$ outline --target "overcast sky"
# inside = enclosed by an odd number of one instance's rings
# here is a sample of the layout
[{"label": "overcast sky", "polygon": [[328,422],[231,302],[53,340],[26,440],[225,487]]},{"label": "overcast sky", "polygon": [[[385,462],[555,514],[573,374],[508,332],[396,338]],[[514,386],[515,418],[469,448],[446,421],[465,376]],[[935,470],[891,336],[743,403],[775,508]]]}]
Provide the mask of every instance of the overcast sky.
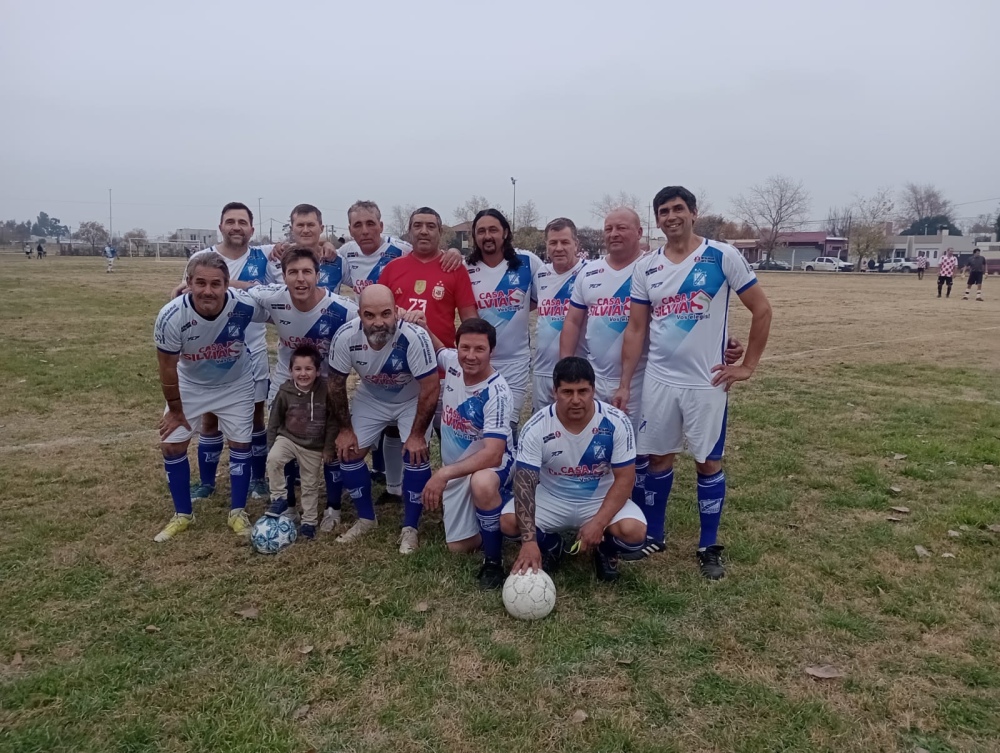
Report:
[{"label": "overcast sky", "polygon": [[711,0],[707,2],[516,0],[496,3],[386,0],[372,2],[172,0],[160,3],[106,0],[0,0],[0,102],[0,218],[32,219],[42,209],[74,226],[86,219],[108,220],[107,189],[113,188],[115,230],[144,227],[151,235],[183,227],[215,227],[223,202],[263,203],[264,218],[284,218],[295,202],[316,203],[328,224],[346,225],[345,209],[357,198],[374,199],[386,213],[393,204],[430,204],[451,221],[455,206],[477,193],[510,211],[512,175],[517,178],[517,200],[534,199],[543,219],[567,214],[581,224],[596,224],[589,207],[601,194],[624,189],[648,201],[661,186],[679,183],[703,191],[715,211],[728,211],[731,197],[773,173],[803,180],[812,197],[811,218],[825,218],[828,207],[881,186],[913,181],[937,183],[954,203],[993,200],[959,207],[960,216],[995,210],[1000,196],[1000,36],[1000,3],[995,0],[756,0]]}]

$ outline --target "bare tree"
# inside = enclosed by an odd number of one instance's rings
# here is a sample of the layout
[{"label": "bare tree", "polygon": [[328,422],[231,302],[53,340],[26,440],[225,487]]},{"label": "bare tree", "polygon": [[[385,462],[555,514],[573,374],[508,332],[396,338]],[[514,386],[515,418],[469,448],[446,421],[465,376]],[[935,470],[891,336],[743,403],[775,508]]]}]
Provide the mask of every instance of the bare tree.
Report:
[{"label": "bare tree", "polygon": [[850,226],[852,218],[851,214],[852,208],[848,206],[846,207],[831,207],[828,212],[828,216],[826,226],[826,231],[830,236],[846,238],[850,231]]},{"label": "bare tree", "polygon": [[470,222],[479,212],[492,206],[491,202],[486,197],[479,195],[474,195],[463,204],[454,210],[453,215],[457,223]]},{"label": "bare tree", "polygon": [[925,218],[941,216],[946,217],[950,223],[954,221],[954,206],[943,194],[941,190],[931,184],[917,184],[909,181],[904,187],[900,194],[899,201],[899,211],[897,219],[901,226],[908,226]]},{"label": "bare tree", "polygon": [[801,181],[795,181],[787,176],[777,175],[768,178],[762,183],[755,185],[745,194],[741,194],[732,200],[735,215],[752,228],[759,239],[765,255],[769,259],[775,246],[780,240],[781,235],[798,229],[802,224],[810,205],[810,198]]},{"label": "bare tree", "polygon": [[591,215],[602,224],[609,213],[615,209],[624,208],[632,209],[639,216],[644,232],[648,234],[649,229],[648,216],[648,208],[637,195],[629,193],[621,189],[616,195],[606,193],[598,200],[593,202],[591,206]]},{"label": "bare tree", "polygon": [[895,206],[892,189],[888,187],[880,187],[870,197],[856,196],[850,211],[851,215],[849,246],[857,258],[856,270],[861,270],[864,258],[876,258],[887,248]]},{"label": "bare tree", "polygon": [[96,250],[97,245],[103,245],[109,241],[109,235],[107,230],[101,223],[94,221],[86,221],[81,223],[75,235],[78,238],[90,244],[93,250]]},{"label": "bare tree", "polygon": [[390,234],[404,240],[408,232],[409,226],[409,219],[416,206],[411,204],[405,205],[393,205],[387,218],[385,218],[385,222]]},{"label": "bare tree", "polygon": [[514,224],[517,229],[526,228],[538,228],[540,220],[540,215],[533,200],[529,199],[516,207],[516,221]]},{"label": "bare tree", "polygon": [[719,214],[703,213],[699,213],[693,225],[694,233],[705,238],[718,240],[722,238],[720,233],[722,228],[726,223],[726,218]]},{"label": "bare tree", "polygon": [[979,214],[976,218],[966,223],[964,229],[967,235],[985,235],[992,234],[995,230],[997,218],[990,214]]}]

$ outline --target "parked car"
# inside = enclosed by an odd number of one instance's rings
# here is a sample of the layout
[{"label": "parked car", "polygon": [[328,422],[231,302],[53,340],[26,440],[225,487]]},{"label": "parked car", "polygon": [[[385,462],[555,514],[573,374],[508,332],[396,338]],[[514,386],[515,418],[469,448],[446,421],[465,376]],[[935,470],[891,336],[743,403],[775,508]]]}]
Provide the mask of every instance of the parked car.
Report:
[{"label": "parked car", "polygon": [[751,264],[751,267],[756,270],[792,271],[791,265],[786,262],[770,258]]},{"label": "parked car", "polygon": [[844,261],[836,257],[820,257],[807,261],[801,263],[801,269],[805,271],[852,271],[854,267],[852,263]]},{"label": "parked car", "polygon": [[917,268],[916,262],[911,260],[900,258],[896,258],[894,259],[886,260],[883,265],[883,271],[888,272],[906,272],[911,273],[916,272]]}]

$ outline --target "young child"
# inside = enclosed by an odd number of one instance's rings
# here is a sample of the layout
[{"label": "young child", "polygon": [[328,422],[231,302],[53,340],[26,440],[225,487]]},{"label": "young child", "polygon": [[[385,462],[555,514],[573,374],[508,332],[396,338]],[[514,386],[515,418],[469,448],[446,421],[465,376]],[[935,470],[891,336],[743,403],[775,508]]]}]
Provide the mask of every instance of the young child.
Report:
[{"label": "young child", "polygon": [[[318,514],[319,497],[324,481],[324,457],[331,458],[335,453],[335,441],[338,431],[329,402],[326,380],[319,377],[322,358],[319,352],[312,344],[303,344],[294,350],[290,359],[291,378],[281,385],[272,405],[267,432],[268,453],[267,460],[267,472],[271,495],[272,505],[267,514],[274,516],[280,514],[274,510],[287,508],[285,466],[291,460],[297,460],[300,469],[302,514],[301,535],[310,539],[315,537]],[[272,504],[279,500],[285,504]]]}]

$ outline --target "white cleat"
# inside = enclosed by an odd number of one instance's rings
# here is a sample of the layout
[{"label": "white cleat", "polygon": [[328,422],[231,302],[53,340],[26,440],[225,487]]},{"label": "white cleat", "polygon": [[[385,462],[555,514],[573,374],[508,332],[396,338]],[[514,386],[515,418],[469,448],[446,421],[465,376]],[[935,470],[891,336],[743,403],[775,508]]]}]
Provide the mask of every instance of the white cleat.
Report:
[{"label": "white cleat", "polygon": [[410,527],[403,527],[400,534],[399,541],[399,553],[405,555],[416,551],[419,545],[418,540],[418,533],[416,528]]},{"label": "white cleat", "polygon": [[363,519],[359,518],[351,528],[343,534],[337,537],[336,541],[339,543],[353,543],[367,534],[376,528],[377,524],[376,520]]},{"label": "white cleat", "polygon": [[336,527],[340,525],[341,521],[341,511],[330,508],[325,510],[319,529],[321,532],[328,533],[334,531]]}]

